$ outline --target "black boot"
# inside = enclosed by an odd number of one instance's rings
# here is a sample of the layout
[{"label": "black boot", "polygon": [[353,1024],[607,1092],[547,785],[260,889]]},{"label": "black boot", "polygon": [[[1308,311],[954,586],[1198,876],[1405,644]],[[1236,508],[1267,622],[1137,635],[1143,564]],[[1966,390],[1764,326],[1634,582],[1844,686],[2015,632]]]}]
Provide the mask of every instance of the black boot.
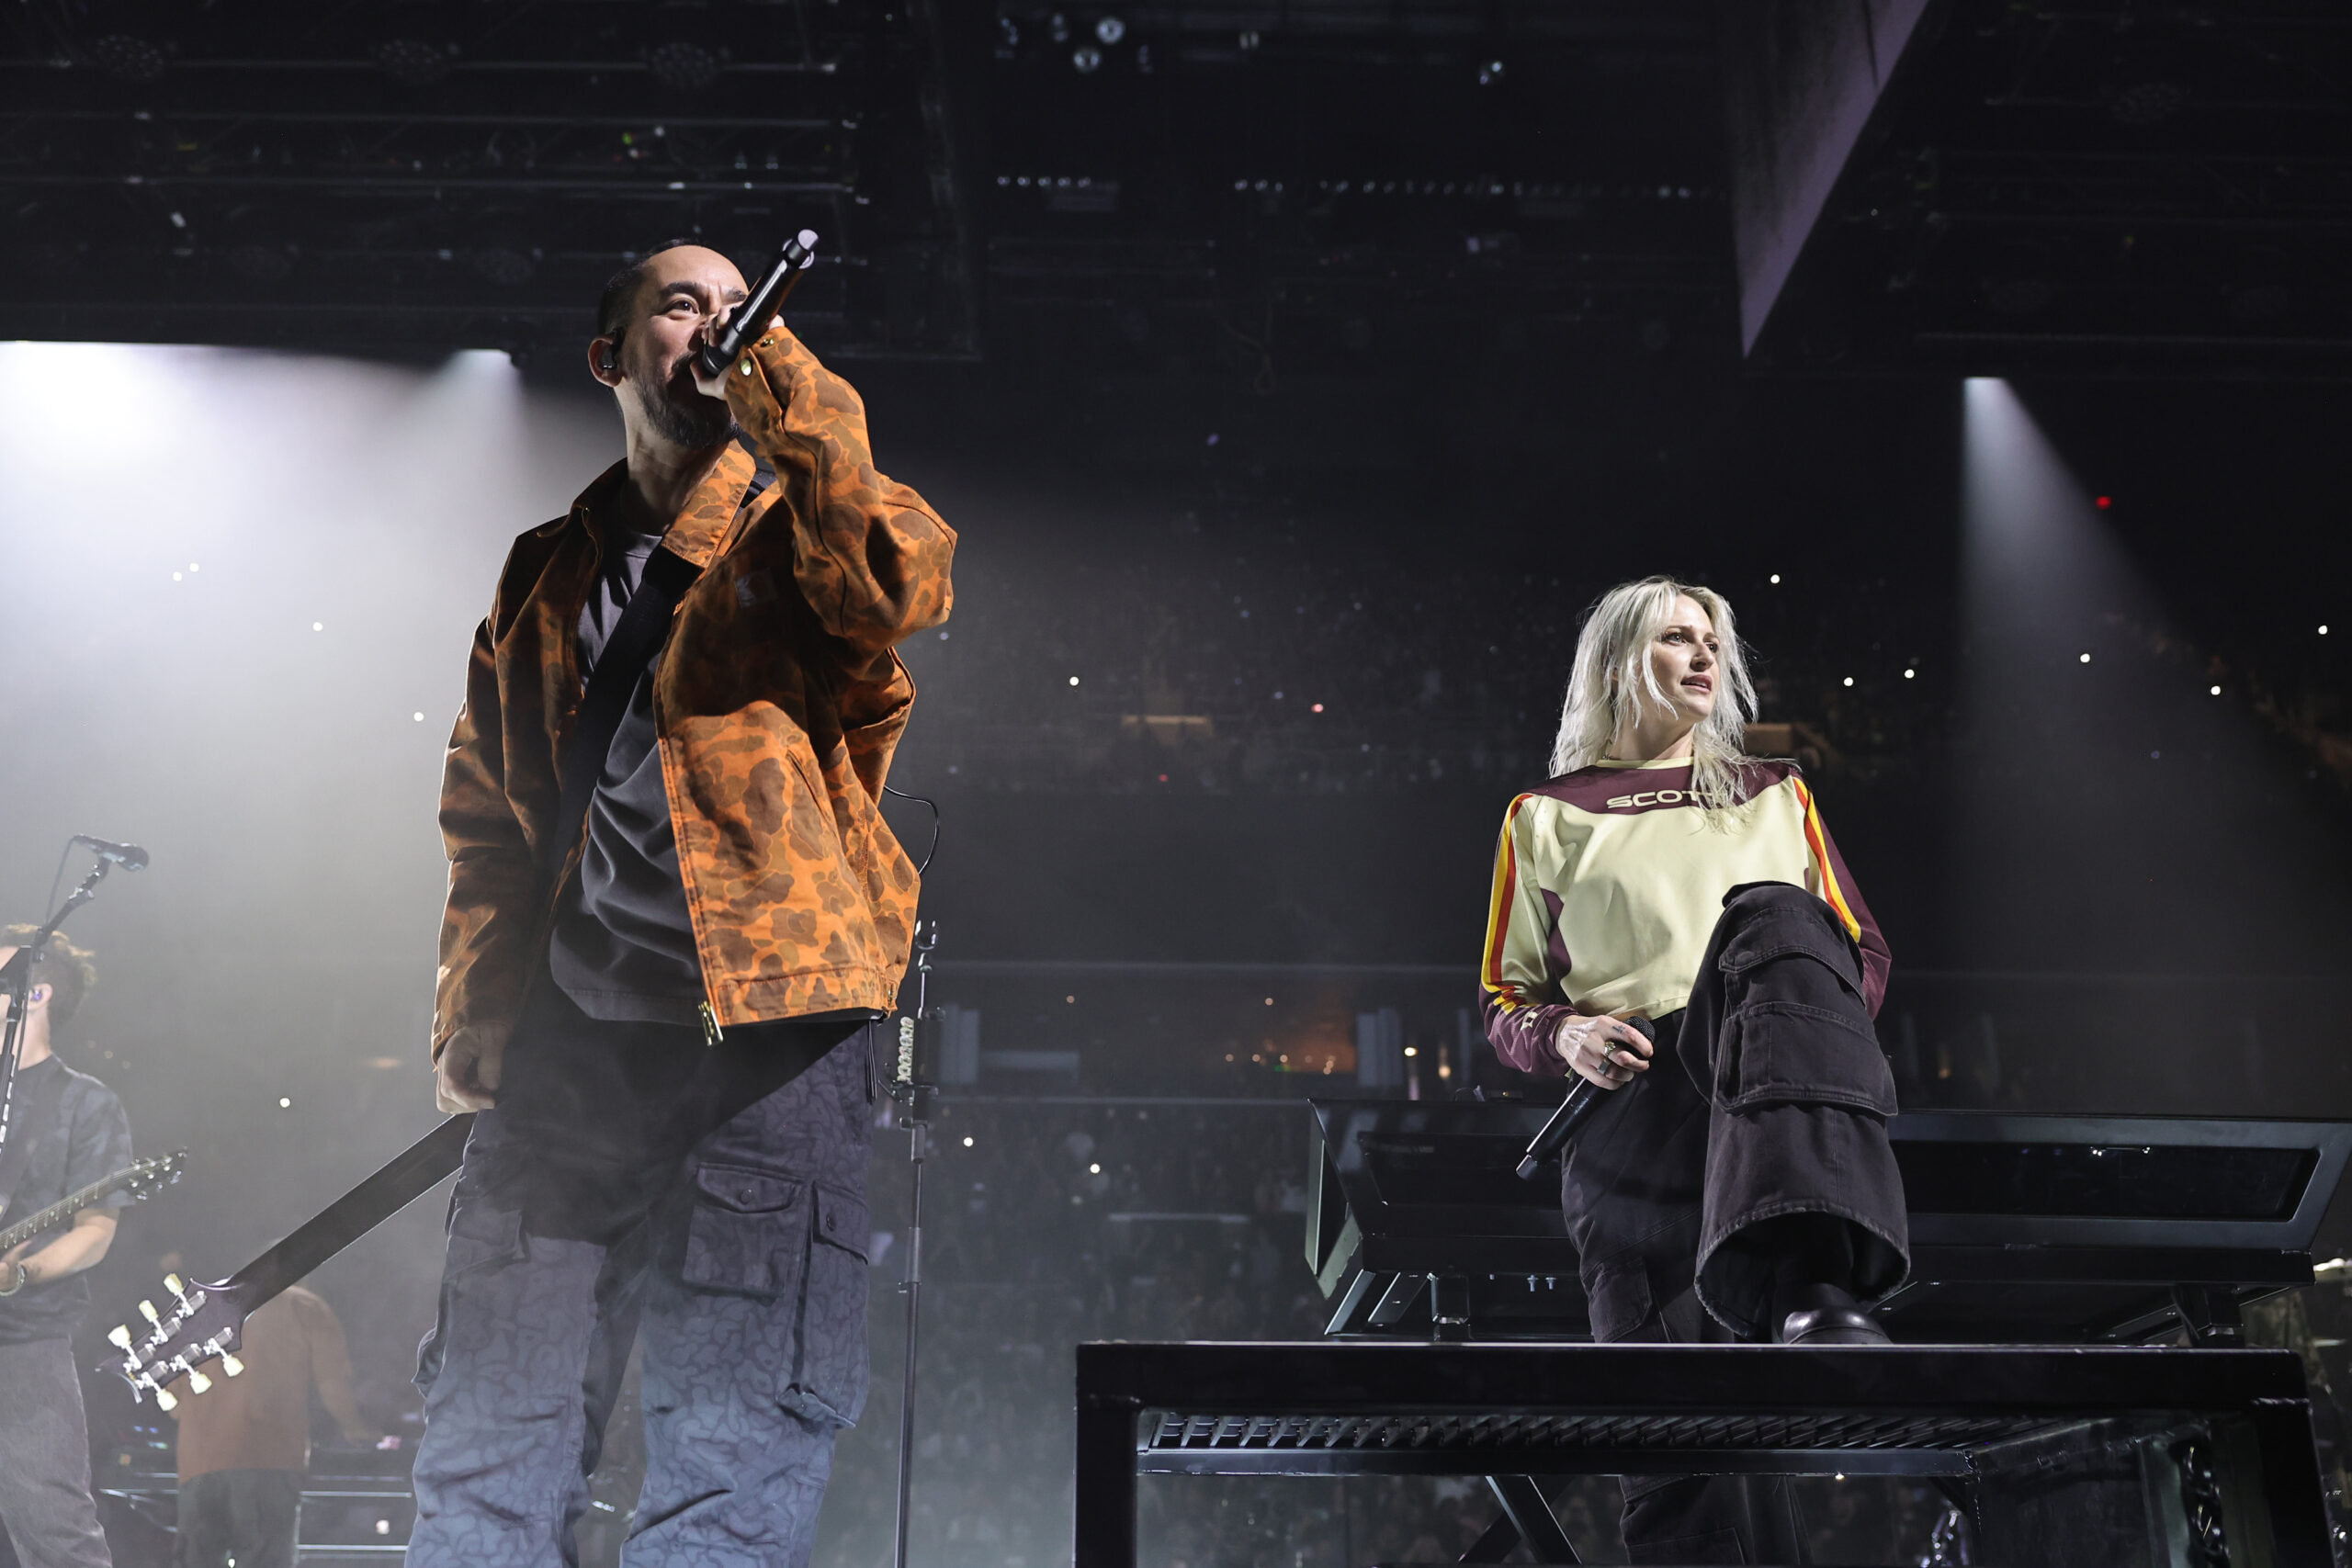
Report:
[{"label": "black boot", "polygon": [[1891,1342],[1883,1328],[1861,1308],[1846,1290],[1835,1285],[1816,1284],[1796,1291],[1785,1304],[1788,1308],[1779,1320],[1778,1339],[1782,1345],[1884,1345]]},{"label": "black boot", "polygon": [[1881,1325],[1864,1313],[1849,1289],[1854,1271],[1853,1233],[1848,1222],[1826,1213],[1808,1213],[1777,1217],[1753,1228],[1754,1241],[1771,1254],[1774,1278],[1770,1320],[1778,1343],[1817,1345],[1887,1344],[1888,1337]]}]

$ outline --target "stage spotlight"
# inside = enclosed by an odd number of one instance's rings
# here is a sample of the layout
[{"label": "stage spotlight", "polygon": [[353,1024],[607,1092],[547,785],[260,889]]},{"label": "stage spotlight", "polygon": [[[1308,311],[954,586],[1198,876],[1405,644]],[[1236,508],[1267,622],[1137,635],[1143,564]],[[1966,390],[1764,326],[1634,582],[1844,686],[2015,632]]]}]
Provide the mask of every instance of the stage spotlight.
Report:
[{"label": "stage spotlight", "polygon": [[1069,21],[1065,14],[1057,11],[1048,17],[1046,24],[1048,37],[1056,45],[1067,42],[1070,35]]},{"label": "stage spotlight", "polygon": [[1096,22],[1094,31],[1095,38],[1104,46],[1116,46],[1126,34],[1126,24],[1117,16],[1104,16]]},{"label": "stage spotlight", "polygon": [[1081,74],[1091,74],[1101,67],[1103,58],[1101,49],[1091,44],[1082,44],[1074,51],[1071,57],[1073,67]]},{"label": "stage spotlight", "polygon": [[696,92],[714,85],[720,74],[721,63],[718,57],[696,44],[675,39],[654,48],[647,55],[648,67],[656,81],[665,87],[679,92]]},{"label": "stage spotlight", "polygon": [[1489,85],[1501,80],[1505,73],[1504,63],[1498,60],[1485,62],[1479,68],[1477,79],[1481,86]]},{"label": "stage spotlight", "polygon": [[452,69],[452,51],[417,39],[394,39],[379,45],[374,53],[379,67],[389,79],[402,85],[415,87],[434,86],[447,78]]},{"label": "stage spotlight", "polygon": [[133,35],[117,33],[102,37],[90,48],[90,61],[118,79],[135,82],[152,82],[163,76],[169,60],[164,48]]}]

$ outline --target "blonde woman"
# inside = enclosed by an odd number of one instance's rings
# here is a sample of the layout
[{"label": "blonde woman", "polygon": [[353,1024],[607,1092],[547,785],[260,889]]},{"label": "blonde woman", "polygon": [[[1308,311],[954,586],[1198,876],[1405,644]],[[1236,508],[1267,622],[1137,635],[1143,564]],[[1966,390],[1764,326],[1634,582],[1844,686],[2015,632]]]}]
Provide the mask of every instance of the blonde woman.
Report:
[{"label": "blonde woman", "polygon": [[[1548,783],[1511,802],[1498,845],[1483,973],[1487,1032],[1503,1061],[1532,1075],[1577,1075],[1611,1093],[1567,1155],[1562,1197],[1598,1341],[1738,1340],[1814,1344],[1884,1343],[1864,1305],[1894,1290],[1907,1273],[1907,1215],[1883,1121],[1895,1109],[1892,1077],[1871,1026],[1890,967],[1887,949],[1794,764],[1747,757],[1743,734],[1754,700],[1730,605],[1713,591],[1657,576],[1613,588],[1595,604],[1580,634]],[[1792,1525],[1784,1489],[1653,1477],[1627,1483],[1624,1533],[1634,1562],[1782,1561]],[[1655,1045],[1626,1021],[1650,1023]]]}]

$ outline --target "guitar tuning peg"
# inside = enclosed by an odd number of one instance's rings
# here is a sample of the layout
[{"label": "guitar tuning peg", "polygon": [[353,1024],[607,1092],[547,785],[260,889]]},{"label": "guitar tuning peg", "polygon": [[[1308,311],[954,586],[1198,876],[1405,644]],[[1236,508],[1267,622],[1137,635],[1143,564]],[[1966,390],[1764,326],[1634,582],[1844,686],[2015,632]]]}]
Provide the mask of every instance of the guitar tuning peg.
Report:
[{"label": "guitar tuning peg", "polygon": [[191,1393],[199,1395],[212,1387],[210,1379],[200,1371],[192,1371],[187,1375]]},{"label": "guitar tuning peg", "polygon": [[107,1333],[107,1341],[125,1352],[130,1351],[132,1343],[130,1331],[126,1325],[119,1325]]},{"label": "guitar tuning peg", "polygon": [[176,1297],[184,1294],[183,1283],[179,1276],[175,1272],[168,1272],[163,1279],[167,1290]]},{"label": "guitar tuning peg", "polygon": [[160,1314],[151,1301],[141,1300],[139,1303],[139,1310],[143,1318],[152,1325],[160,1326]]},{"label": "guitar tuning peg", "polygon": [[178,1401],[167,1389],[158,1386],[155,1392],[158,1408],[167,1414],[176,1408]]},{"label": "guitar tuning peg", "polygon": [[240,1375],[244,1369],[243,1364],[235,1355],[223,1351],[220,1356],[220,1363],[224,1375],[232,1378]]}]

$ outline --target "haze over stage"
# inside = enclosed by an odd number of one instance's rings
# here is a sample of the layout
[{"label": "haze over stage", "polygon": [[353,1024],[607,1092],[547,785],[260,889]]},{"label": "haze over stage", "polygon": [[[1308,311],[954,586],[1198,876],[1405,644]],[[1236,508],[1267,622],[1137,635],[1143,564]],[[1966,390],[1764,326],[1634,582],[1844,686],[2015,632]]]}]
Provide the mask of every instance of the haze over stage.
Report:
[{"label": "haze over stage", "polygon": [[[944,1096],[932,1167],[914,1524],[918,1559],[1040,1568],[1070,1550],[1074,1347],[1087,1340],[1312,1340],[1333,1313],[1304,1257],[1312,1096],[1424,1112],[1463,1089],[1551,1094],[1501,1071],[1480,1038],[1476,969],[1497,830],[1511,795],[1543,780],[1581,613],[1611,582],[1671,570],[1726,592],[1758,655],[1758,749],[1799,759],[1895,955],[1880,1032],[1905,1113],[2331,1121],[2352,1112],[2339,970],[2352,936],[2352,554],[2338,450],[2347,422],[2342,17],[2320,0],[2187,11],[1568,0],[1203,5],[469,4],[321,13],[107,1],[17,8],[0,28],[0,756],[5,919],[33,919],[66,839],[93,832],[153,853],[69,925],[102,973],[62,1053],[123,1095],[141,1154],[190,1150],[185,1179],[127,1214],[92,1287],[113,1324],[161,1278],[223,1275],[434,1124],[424,1057],[446,866],[434,817],[467,645],[512,539],[562,512],[621,449],[612,403],[584,373],[595,293],[627,253],[695,235],[754,271],[801,227],[823,236],[790,322],[865,398],[880,467],[914,482],[959,532],[955,615],[900,650],[920,695],[891,782],[938,803],[944,824],[922,911],[939,919]],[[1435,1481],[1145,1481],[1140,1549],[1170,1561],[1394,1562],[1458,1556],[1496,1505]],[[413,1436],[411,1378],[446,1245],[435,1195],[322,1270],[373,1417]],[[874,1169],[876,1401],[842,1448],[817,1562],[874,1562],[888,1549],[905,1190],[898,1141]],[[1916,1562],[1947,1501],[1929,1490],[1819,1483],[1825,1555]],[[2326,1286],[2251,1308],[2255,1337],[2308,1345],[2324,1426],[2352,1331]],[[590,1562],[611,1562],[637,1471],[626,1419],[598,1480]],[[1612,1551],[1613,1491],[1576,1479],[1553,1497],[1588,1558]],[[104,1461],[164,1440],[93,1387]],[[124,1562],[152,1560],[164,1538],[114,1514]],[[2306,1238],[2317,1259],[2352,1251],[2336,1214]],[[929,814],[894,800],[888,819],[920,852]],[[375,1540],[375,1511],[326,1533]]]}]

